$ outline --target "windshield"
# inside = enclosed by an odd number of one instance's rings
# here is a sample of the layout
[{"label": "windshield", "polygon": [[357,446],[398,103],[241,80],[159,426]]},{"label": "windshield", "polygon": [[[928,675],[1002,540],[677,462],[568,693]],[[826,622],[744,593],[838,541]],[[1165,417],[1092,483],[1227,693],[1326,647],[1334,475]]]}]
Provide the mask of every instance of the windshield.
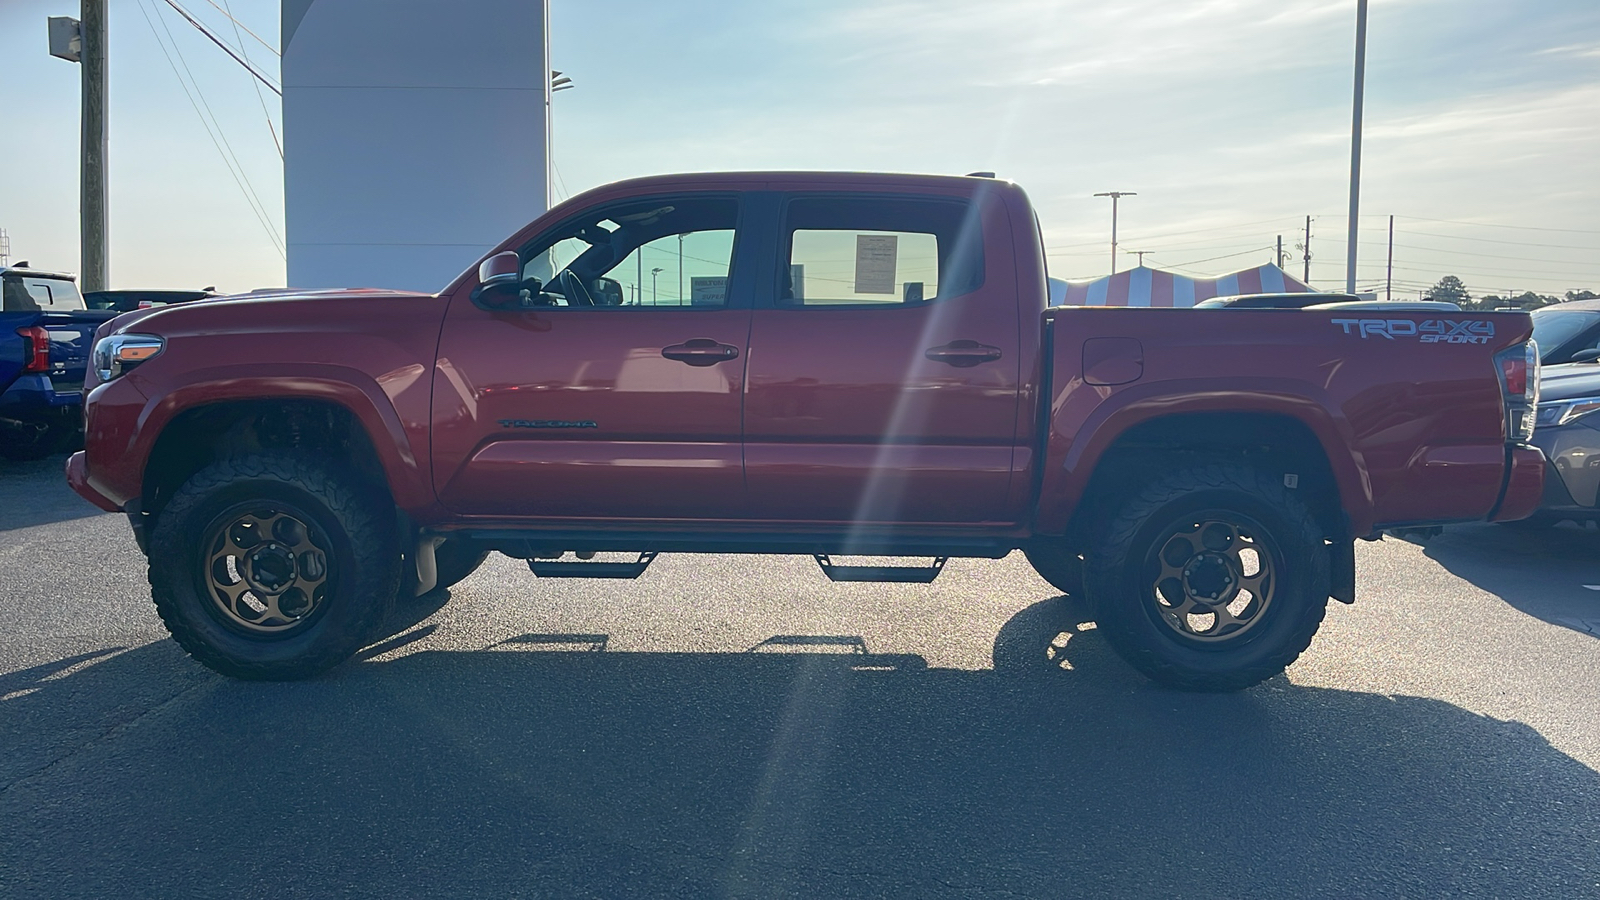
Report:
[{"label": "windshield", "polygon": [[1600,312],[1569,310],[1547,312],[1542,310],[1532,314],[1533,326],[1533,337],[1545,355],[1570,341],[1592,326],[1600,322]]}]

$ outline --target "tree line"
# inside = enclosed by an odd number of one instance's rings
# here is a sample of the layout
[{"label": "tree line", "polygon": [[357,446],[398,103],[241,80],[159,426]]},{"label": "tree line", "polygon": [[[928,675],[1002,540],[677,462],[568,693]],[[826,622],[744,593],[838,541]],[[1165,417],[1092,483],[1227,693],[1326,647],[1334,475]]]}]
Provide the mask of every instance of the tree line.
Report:
[{"label": "tree line", "polygon": [[1474,299],[1460,277],[1451,275],[1444,277],[1426,293],[1428,299],[1454,302],[1463,309],[1488,310],[1511,307],[1531,310],[1553,304],[1578,300],[1600,299],[1600,295],[1590,290],[1570,290],[1561,296],[1539,294],[1530,290],[1518,295],[1509,295],[1488,294]]}]

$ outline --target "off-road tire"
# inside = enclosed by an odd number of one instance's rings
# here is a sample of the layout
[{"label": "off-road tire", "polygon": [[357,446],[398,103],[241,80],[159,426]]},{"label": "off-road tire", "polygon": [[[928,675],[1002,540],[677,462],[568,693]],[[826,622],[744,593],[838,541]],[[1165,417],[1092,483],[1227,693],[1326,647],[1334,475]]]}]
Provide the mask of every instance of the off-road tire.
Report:
[{"label": "off-road tire", "polygon": [[[1185,690],[1219,692],[1245,689],[1280,673],[1308,647],[1323,618],[1330,591],[1330,562],[1321,531],[1309,507],[1274,474],[1243,465],[1223,463],[1178,470],[1129,495],[1094,532],[1096,536],[1086,557],[1086,591],[1098,625],[1114,649],[1134,667],[1158,683]],[[1184,636],[1161,620],[1151,576],[1162,565],[1151,558],[1163,548],[1154,545],[1184,520],[1207,511],[1231,511],[1256,520],[1276,547],[1273,596],[1253,628],[1210,645]]]},{"label": "off-road tire", "polygon": [[[226,676],[251,680],[290,680],[314,676],[340,664],[360,649],[391,611],[400,578],[400,558],[393,511],[380,489],[363,483],[358,477],[309,454],[293,451],[271,451],[217,461],[188,478],[160,513],[150,537],[149,576],[155,608],[177,643],[197,661]],[[257,500],[289,504],[310,517],[329,543],[329,568],[336,578],[315,619],[285,635],[253,636],[230,627],[205,588],[204,535],[215,519],[238,504]]]},{"label": "off-road tire", "polygon": [[1076,552],[1061,542],[1038,542],[1023,548],[1024,555],[1039,576],[1065,595],[1082,597],[1084,590],[1084,564]]}]

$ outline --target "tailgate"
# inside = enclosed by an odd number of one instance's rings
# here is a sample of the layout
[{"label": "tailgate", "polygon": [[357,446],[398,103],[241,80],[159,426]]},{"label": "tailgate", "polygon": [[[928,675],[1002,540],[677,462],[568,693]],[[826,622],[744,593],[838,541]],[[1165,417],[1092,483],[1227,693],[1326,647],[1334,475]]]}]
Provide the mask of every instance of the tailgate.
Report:
[{"label": "tailgate", "polygon": [[40,323],[50,336],[50,368],[48,374],[53,390],[58,393],[75,393],[82,390],[96,331],[101,324],[116,316],[114,312],[87,311],[81,312],[43,314]]}]

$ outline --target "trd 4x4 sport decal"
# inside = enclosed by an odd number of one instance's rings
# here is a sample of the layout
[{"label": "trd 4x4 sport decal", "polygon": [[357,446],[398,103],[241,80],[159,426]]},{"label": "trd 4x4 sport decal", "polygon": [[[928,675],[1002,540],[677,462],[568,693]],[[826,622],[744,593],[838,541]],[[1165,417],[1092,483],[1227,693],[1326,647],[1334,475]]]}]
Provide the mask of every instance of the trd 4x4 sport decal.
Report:
[{"label": "trd 4x4 sport decal", "polygon": [[1420,343],[1487,344],[1495,333],[1493,322],[1486,320],[1473,320],[1431,319],[1418,322],[1407,319],[1341,318],[1332,320],[1333,324],[1342,327],[1344,335],[1357,334],[1364,339],[1375,336],[1391,340],[1398,338],[1416,338]]}]

